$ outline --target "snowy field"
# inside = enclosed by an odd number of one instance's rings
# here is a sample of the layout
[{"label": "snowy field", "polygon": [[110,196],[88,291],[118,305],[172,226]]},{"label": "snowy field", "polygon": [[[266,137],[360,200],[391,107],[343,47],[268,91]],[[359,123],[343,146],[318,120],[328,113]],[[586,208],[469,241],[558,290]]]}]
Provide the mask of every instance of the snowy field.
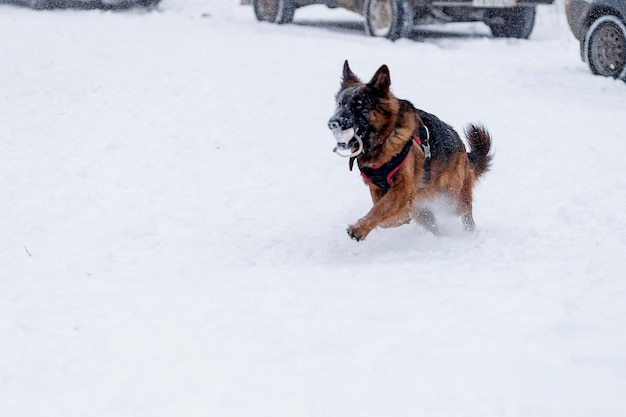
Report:
[{"label": "snowy field", "polygon": [[[232,0],[163,0],[158,12],[36,11],[1,4],[0,8],[0,417],[623,417],[626,410],[626,83],[593,76],[579,58],[578,44],[567,27],[562,3],[541,8],[531,40],[492,39],[483,23],[418,28],[412,37],[393,43],[364,36],[359,16],[318,6],[298,10],[294,25],[258,24],[251,9]],[[344,59],[365,80],[383,63],[390,66],[393,92],[462,130],[468,122],[483,122],[492,133],[496,155],[493,169],[475,190],[476,233],[464,234],[459,219],[442,213],[444,236],[435,237],[415,225],[373,232],[364,243],[351,241],[344,230],[370,209],[369,195],[358,174],[332,152],[334,140],[327,127]]]}]

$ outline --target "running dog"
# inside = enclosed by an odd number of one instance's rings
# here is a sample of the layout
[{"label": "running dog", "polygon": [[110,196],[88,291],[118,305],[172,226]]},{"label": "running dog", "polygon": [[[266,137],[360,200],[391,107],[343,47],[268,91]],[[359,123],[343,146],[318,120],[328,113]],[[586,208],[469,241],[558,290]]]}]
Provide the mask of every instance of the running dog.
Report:
[{"label": "running dog", "polygon": [[448,196],[466,231],[473,231],[475,227],[472,211],[472,189],[477,179],[489,170],[493,157],[491,153],[491,138],[484,126],[471,124],[467,126],[465,133],[470,149],[468,153],[456,130],[434,115],[414,107],[409,101],[396,98],[390,90],[391,81],[388,66],[382,65],[368,83],[363,83],[352,71],[345,60],[339,92],[336,96],[337,109],[328,122],[328,127],[333,133],[337,142],[336,153],[349,158],[350,171],[355,161],[370,192],[373,206],[367,214],[347,229],[349,236],[356,241],[364,240],[375,227],[396,227],[414,220],[436,235],[439,231],[435,217],[424,203],[439,195]]}]

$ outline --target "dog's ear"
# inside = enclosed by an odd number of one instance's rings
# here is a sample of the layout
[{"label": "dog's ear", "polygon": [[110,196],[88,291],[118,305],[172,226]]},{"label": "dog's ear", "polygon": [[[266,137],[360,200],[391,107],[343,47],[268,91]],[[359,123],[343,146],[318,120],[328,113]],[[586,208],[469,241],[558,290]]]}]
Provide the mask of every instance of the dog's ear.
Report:
[{"label": "dog's ear", "polygon": [[341,88],[342,90],[350,87],[362,84],[361,80],[354,74],[350,68],[347,60],[345,60],[343,68],[343,74],[341,82]]},{"label": "dog's ear", "polygon": [[366,85],[379,94],[383,95],[387,93],[390,87],[391,82],[390,79],[390,74],[387,65],[382,65],[377,71],[374,75],[370,82]]}]

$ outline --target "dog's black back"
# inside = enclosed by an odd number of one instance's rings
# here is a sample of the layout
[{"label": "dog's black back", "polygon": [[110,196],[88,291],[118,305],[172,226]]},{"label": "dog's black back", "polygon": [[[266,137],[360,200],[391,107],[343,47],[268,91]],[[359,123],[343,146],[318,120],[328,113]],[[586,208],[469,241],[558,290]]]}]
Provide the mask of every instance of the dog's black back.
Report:
[{"label": "dog's black back", "polygon": [[412,106],[423,122],[429,130],[429,143],[431,147],[431,151],[433,159],[447,160],[452,153],[465,151],[465,147],[457,132],[449,125],[441,120],[436,116],[420,109],[417,109]]}]

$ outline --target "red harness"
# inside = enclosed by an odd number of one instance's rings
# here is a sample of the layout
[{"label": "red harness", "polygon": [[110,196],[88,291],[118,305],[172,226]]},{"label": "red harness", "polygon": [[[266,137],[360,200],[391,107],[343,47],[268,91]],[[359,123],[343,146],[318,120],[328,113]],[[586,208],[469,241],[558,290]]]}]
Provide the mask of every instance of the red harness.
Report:
[{"label": "red harness", "polygon": [[[431,176],[430,174],[431,156],[429,140],[429,131],[417,113],[416,114],[416,119],[418,127],[411,140],[407,142],[399,153],[392,157],[390,161],[382,165],[367,167],[359,167],[362,176],[365,180],[381,189],[386,191],[391,188],[393,177],[397,173],[408,158],[413,142],[417,143],[422,149],[425,155],[424,168],[424,181],[428,182]],[[425,138],[422,141],[421,137]]]}]

